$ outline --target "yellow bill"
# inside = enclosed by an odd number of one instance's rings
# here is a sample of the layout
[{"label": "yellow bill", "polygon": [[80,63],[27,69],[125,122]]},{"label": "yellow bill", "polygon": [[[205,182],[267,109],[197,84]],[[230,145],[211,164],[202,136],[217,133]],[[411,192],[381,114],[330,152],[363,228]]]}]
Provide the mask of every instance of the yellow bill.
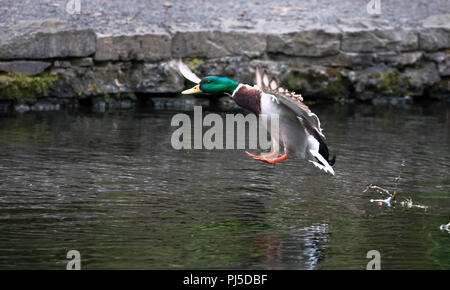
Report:
[{"label": "yellow bill", "polygon": [[193,94],[200,93],[202,92],[200,88],[200,85],[197,85],[193,87],[193,88],[182,91],[182,94]]}]

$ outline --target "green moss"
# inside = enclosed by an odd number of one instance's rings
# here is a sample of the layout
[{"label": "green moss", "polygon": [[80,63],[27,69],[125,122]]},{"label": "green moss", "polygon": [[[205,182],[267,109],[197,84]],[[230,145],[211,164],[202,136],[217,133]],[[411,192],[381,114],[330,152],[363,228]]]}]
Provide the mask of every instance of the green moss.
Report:
[{"label": "green moss", "polygon": [[294,89],[292,90],[300,91],[306,87],[311,83],[314,82],[314,78],[312,74],[296,71],[292,71],[294,72],[291,72],[286,80],[286,84],[289,89]]},{"label": "green moss", "polygon": [[326,67],[325,72],[328,77],[333,77],[341,79],[342,77],[342,75],[339,70],[332,68],[327,68]]},{"label": "green moss", "polygon": [[88,86],[88,91],[89,93],[93,93],[94,91],[94,93],[98,91],[96,85],[94,83],[90,82]]},{"label": "green moss", "polygon": [[351,84],[350,80],[342,75],[337,69],[327,68],[326,71],[328,83],[325,89],[325,93],[330,96],[333,96],[334,100],[339,101],[344,98],[349,97]]},{"label": "green moss", "polygon": [[78,87],[74,87],[74,91],[77,95],[79,98],[83,99],[87,97],[88,95],[84,89],[80,87],[76,86]]},{"label": "green moss", "polygon": [[380,73],[378,76],[378,83],[380,88],[383,89],[389,88],[397,84],[397,79],[396,74],[392,73]]},{"label": "green moss", "polygon": [[49,90],[54,83],[57,79],[57,76],[47,73],[43,73],[36,76],[30,76],[19,74],[10,74],[4,75],[0,82],[2,82],[0,93],[0,100],[13,100],[19,104],[26,103],[35,103],[39,97],[45,97],[49,95]]},{"label": "green moss", "polygon": [[199,66],[203,64],[204,64],[204,60],[197,58],[191,58],[184,60],[184,61],[194,73],[198,74],[202,73],[199,70]]},{"label": "green moss", "polygon": [[343,67],[347,67],[351,65],[351,63],[344,57],[340,54],[336,56],[332,61],[335,65]]},{"label": "green moss", "polygon": [[370,84],[369,87],[373,90],[379,92],[389,92],[402,91],[410,87],[409,79],[405,78],[400,78],[399,73],[395,72],[381,72],[370,75],[370,79],[376,80],[375,84]]},{"label": "green moss", "polygon": [[311,69],[306,72],[294,71],[290,73],[285,81],[287,87],[292,90],[302,93],[321,96],[338,101],[343,98],[349,97],[350,93],[351,82],[347,77],[343,76],[339,70],[328,68],[323,72],[321,72]]}]

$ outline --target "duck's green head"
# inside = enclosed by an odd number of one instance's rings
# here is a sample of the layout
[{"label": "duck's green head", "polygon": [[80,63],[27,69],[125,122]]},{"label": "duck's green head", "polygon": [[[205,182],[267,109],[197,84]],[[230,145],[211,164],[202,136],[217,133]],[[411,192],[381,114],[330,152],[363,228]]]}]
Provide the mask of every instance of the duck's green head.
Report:
[{"label": "duck's green head", "polygon": [[240,84],[228,78],[214,76],[210,76],[202,79],[199,84],[190,89],[183,91],[182,94],[191,94],[202,93],[217,94],[232,93],[238,86]]}]

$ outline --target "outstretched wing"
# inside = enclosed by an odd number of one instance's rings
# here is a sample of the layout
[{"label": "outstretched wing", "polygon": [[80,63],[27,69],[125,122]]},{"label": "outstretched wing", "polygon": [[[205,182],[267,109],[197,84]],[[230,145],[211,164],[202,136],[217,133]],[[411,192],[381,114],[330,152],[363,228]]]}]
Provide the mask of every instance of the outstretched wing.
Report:
[{"label": "outstretched wing", "polygon": [[199,84],[201,80],[195,73],[193,73],[187,65],[183,63],[181,59],[179,59],[178,63],[178,67],[180,72],[184,77],[192,82]]},{"label": "outstretched wing", "polygon": [[320,121],[316,114],[312,113],[310,109],[303,103],[303,99],[301,95],[290,91],[280,86],[280,82],[274,77],[269,76],[268,74],[259,67],[256,67],[256,86],[260,88],[263,92],[275,95],[278,99],[282,103],[290,109],[295,112],[297,116],[301,117],[309,122],[316,131],[323,137],[325,137],[322,132],[320,125]]}]

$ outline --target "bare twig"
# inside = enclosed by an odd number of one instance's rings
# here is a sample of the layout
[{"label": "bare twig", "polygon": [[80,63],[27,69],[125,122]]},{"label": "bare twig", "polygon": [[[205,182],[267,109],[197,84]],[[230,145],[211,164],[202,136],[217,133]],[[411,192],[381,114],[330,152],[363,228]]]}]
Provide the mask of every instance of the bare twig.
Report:
[{"label": "bare twig", "polygon": [[[379,206],[385,204],[389,207],[397,203],[396,198],[398,194],[398,190],[400,181],[402,177],[403,171],[404,166],[405,168],[405,161],[403,160],[397,177],[395,177],[394,184],[394,188],[393,193],[386,189],[379,186],[374,185],[370,184],[364,189],[363,194],[371,190],[372,190],[380,194],[388,195],[386,199],[370,199],[370,202],[376,202]],[[403,207],[410,208],[419,208],[427,210],[428,206],[414,204],[411,198],[407,198],[398,203]]]}]

